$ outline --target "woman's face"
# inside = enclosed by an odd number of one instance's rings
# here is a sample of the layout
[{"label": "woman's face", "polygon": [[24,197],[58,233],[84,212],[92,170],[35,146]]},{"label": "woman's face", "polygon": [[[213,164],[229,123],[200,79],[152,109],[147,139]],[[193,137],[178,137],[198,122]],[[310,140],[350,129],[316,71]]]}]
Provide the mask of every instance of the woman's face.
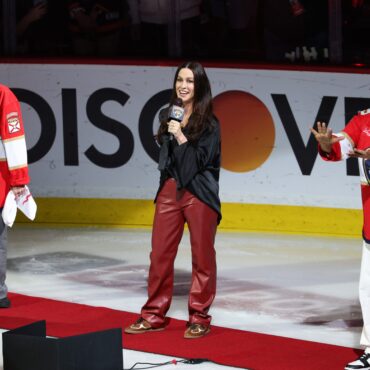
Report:
[{"label": "woman's face", "polygon": [[187,105],[192,103],[194,98],[194,75],[192,71],[188,68],[182,68],[179,72],[177,78],[175,86],[176,92],[178,98],[182,99],[184,105]]}]

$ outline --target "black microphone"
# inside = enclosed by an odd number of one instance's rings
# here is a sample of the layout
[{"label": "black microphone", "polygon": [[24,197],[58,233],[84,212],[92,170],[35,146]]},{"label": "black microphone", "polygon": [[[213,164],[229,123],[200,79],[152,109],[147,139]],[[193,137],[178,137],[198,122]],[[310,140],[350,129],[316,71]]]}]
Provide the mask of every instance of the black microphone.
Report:
[{"label": "black microphone", "polygon": [[[178,98],[177,97],[174,101],[173,105],[169,108],[168,118],[168,122],[172,120],[174,120],[180,123],[181,123],[184,117],[185,111],[185,109],[183,107],[183,103],[182,99]],[[174,139],[173,138],[173,136],[171,133],[170,135],[170,140]]]}]

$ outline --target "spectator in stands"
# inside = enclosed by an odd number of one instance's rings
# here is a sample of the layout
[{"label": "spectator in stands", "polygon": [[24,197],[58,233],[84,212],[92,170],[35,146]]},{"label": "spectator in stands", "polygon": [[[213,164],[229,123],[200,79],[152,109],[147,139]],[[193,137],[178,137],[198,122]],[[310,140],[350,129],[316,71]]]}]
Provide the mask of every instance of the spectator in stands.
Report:
[{"label": "spectator in stands", "polygon": [[370,28],[370,0],[343,0],[343,48],[345,61],[351,63],[357,63],[370,64],[370,41],[368,35]]},{"label": "spectator in stands", "polygon": [[65,35],[66,33],[66,14],[64,11],[65,7],[63,3],[44,0],[17,0],[16,6],[17,28],[17,53],[31,55],[51,55],[56,56],[63,55],[67,52],[68,47]]},{"label": "spectator in stands", "polygon": [[120,51],[121,37],[122,28],[126,25],[127,21],[124,16],[123,3],[121,0],[83,0],[77,1],[73,0],[69,0],[68,4],[69,14],[69,29],[72,40],[73,49],[76,56],[100,56],[109,57],[118,55]]},{"label": "spectator in stands", "polygon": [[201,7],[202,11],[201,34],[201,38],[202,44],[200,52],[200,56],[215,57],[220,57],[229,56],[227,52],[228,25],[226,4],[225,0],[203,0]]},{"label": "spectator in stands", "polygon": [[228,25],[229,33],[228,41],[229,49],[232,53],[231,56],[242,57],[246,57],[251,49],[256,48],[255,41],[258,38],[256,34],[256,23],[258,7],[258,0],[229,0],[227,3]]},{"label": "spectator in stands", "polygon": [[131,17],[133,38],[141,41],[146,54],[150,56],[173,56],[177,57],[183,55],[189,56],[198,55],[199,47],[197,41],[199,37],[200,17],[200,7],[202,0],[127,0]]},{"label": "spectator in stands", "polygon": [[317,55],[314,60],[317,62],[328,62],[329,36],[328,26],[329,24],[329,16],[328,1],[324,0],[301,0],[302,4],[304,7],[304,37],[303,46],[310,48],[314,48]]},{"label": "spectator in stands", "polygon": [[[302,46],[304,38],[304,16],[303,18],[304,9],[303,5],[297,0],[264,0],[263,9],[264,40],[265,42],[265,56],[268,61],[278,62],[287,61],[286,54],[296,50],[296,46]],[[296,55],[296,59],[299,59],[300,55]]]},{"label": "spectator in stands", "polygon": [[42,21],[47,14],[48,8],[47,1],[39,1],[34,4],[29,1],[19,1],[16,6],[17,20],[17,26],[16,30],[17,36],[17,53],[19,54],[32,53],[34,48],[35,41],[38,40],[40,49],[40,44],[43,44],[43,36],[39,34],[42,27]]}]

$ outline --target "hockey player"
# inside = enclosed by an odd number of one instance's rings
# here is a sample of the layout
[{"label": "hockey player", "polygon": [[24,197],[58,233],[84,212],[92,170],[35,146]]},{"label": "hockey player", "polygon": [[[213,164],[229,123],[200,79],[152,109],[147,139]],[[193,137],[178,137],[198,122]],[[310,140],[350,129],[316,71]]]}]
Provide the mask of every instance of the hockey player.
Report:
[{"label": "hockey player", "polygon": [[[19,101],[10,89],[6,86],[0,84],[0,211],[2,215],[5,200],[9,190],[13,191],[15,197],[19,197],[24,194],[26,190],[25,185],[29,183],[29,179],[27,161],[27,152],[22,119]],[[2,217],[0,217],[0,308],[6,308],[10,306],[10,301],[7,296],[7,287],[5,283],[6,274],[7,246],[7,226],[5,225]]]},{"label": "hockey player", "polygon": [[360,112],[350,120],[341,133],[333,134],[331,129],[327,127],[325,123],[317,122],[317,130],[311,128],[311,130],[319,144],[319,153],[322,158],[327,161],[337,161],[344,160],[350,157],[358,158],[359,162],[363,211],[364,220],[363,227],[363,244],[362,259],[359,288],[359,296],[364,324],[361,337],[360,344],[365,347],[364,353],[356,360],[347,364],[345,370],[370,370],[370,108]]}]

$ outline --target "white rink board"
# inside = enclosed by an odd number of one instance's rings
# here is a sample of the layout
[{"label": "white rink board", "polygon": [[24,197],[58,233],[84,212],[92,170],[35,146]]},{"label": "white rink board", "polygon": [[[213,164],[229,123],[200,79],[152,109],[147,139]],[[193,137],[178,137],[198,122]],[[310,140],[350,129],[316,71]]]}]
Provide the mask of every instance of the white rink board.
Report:
[{"label": "white rink board", "polygon": [[[159,177],[156,163],[143,148],[138,129],[139,117],[148,101],[156,94],[171,87],[175,68],[151,66],[47,64],[0,64],[1,82],[12,88],[27,90],[40,96],[50,107],[55,118],[56,126],[55,140],[51,141],[50,148],[44,156],[30,165],[32,181],[31,187],[35,196],[48,197],[153,199],[157,188]],[[315,121],[323,96],[337,97],[329,124],[336,132],[345,126],[345,98],[369,98],[370,76],[362,74],[244,69],[206,68],[212,87],[213,96],[232,90],[244,91],[257,97],[266,107],[272,116],[275,129],[275,142],[271,154],[261,166],[251,172],[237,173],[222,169],[220,187],[221,201],[226,202],[352,208],[361,208],[358,176],[347,176],[345,163],[329,164],[317,157],[310,174],[303,175],[294,154],[271,94],[284,94],[288,101],[303,141],[306,146],[310,133],[309,128]],[[112,168],[104,168],[92,162],[84,153],[93,145],[102,155],[109,155],[118,150],[119,142],[116,136],[93,125],[85,109],[91,96],[102,89],[109,89],[127,97],[125,105],[111,99],[102,104],[102,113],[127,128],[132,136],[133,147],[132,154],[125,164]],[[64,98],[64,112],[62,103],[65,92],[76,98],[78,139],[78,165],[65,165],[65,152],[63,134],[63,128],[66,124],[64,115],[71,110]],[[38,143],[42,131],[39,115],[31,105],[21,102],[26,131],[27,146],[30,150]],[[157,128],[157,117],[149,125]]]}]

